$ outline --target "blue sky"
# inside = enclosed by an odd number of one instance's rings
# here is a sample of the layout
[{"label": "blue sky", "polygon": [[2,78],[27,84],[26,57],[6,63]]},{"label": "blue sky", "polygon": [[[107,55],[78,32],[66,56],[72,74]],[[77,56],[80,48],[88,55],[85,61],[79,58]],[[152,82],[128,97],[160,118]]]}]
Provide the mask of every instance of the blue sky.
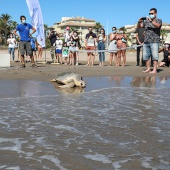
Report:
[{"label": "blue sky", "polygon": [[[62,17],[75,17],[79,16],[80,17],[84,16],[86,18],[93,19],[100,23],[104,26],[105,30],[111,32],[112,26],[120,27],[126,25],[131,25],[135,24],[140,17],[148,16],[149,10],[153,7],[157,8],[158,12],[157,17],[163,20],[163,22],[170,23],[170,16],[169,12],[170,4],[170,0],[139,0],[141,1],[135,0],[96,0],[87,0],[83,1],[79,0],[71,0],[73,1],[67,0],[63,1],[55,0],[39,0],[43,16],[44,24],[51,26],[56,22],[60,21]],[[29,14],[27,5],[25,0],[1,0],[0,7],[0,14],[8,14],[13,18],[11,19],[20,23],[19,16],[24,14],[27,18],[27,22],[31,23],[31,19]],[[108,28],[107,25],[107,20],[108,22]]]}]

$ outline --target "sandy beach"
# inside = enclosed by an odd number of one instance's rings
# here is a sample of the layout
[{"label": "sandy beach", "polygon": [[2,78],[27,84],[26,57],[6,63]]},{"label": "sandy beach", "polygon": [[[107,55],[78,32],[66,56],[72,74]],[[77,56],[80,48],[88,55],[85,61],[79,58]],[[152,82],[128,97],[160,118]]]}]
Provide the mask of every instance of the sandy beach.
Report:
[{"label": "sandy beach", "polygon": [[[136,53],[135,51],[133,52],[127,52],[127,61],[125,67],[122,67],[108,66],[109,57],[109,53],[106,53],[106,59],[105,66],[98,66],[98,56],[95,57],[95,65],[93,66],[85,66],[87,59],[86,53],[80,53],[80,65],[78,66],[71,66],[52,64],[47,64],[43,63],[41,64],[37,64],[38,68],[32,68],[30,62],[26,63],[26,68],[20,68],[21,63],[19,62],[11,62],[11,67],[9,68],[0,68],[0,78],[3,79],[32,79],[39,80],[48,81],[55,77],[58,73],[65,72],[73,72],[81,74],[83,76],[89,77],[96,76],[126,76],[139,77],[152,76],[154,75],[152,74],[146,73],[142,73],[142,71],[147,68],[145,67],[137,67],[136,64]],[[170,71],[168,67],[160,67],[158,69],[158,73],[153,76],[170,76]],[[47,53],[43,52],[43,56],[41,61],[51,61],[50,51],[45,52]],[[8,52],[5,50],[1,50],[0,53],[2,54]],[[163,56],[160,53],[160,57],[159,61],[161,61]],[[17,61],[17,56],[16,59]]]}]

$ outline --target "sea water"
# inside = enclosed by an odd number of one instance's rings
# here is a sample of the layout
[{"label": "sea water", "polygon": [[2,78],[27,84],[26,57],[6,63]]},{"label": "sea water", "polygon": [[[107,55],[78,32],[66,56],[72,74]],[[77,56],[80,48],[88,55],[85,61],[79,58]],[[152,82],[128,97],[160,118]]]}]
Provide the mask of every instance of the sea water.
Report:
[{"label": "sea water", "polygon": [[170,79],[165,77],[145,77],[141,78],[123,77],[93,77],[89,78],[84,78],[88,86],[83,90],[78,88],[69,90],[59,90],[55,84],[30,80],[0,80],[0,169],[7,170],[103,170],[140,170],[144,169],[161,170],[170,170]]}]

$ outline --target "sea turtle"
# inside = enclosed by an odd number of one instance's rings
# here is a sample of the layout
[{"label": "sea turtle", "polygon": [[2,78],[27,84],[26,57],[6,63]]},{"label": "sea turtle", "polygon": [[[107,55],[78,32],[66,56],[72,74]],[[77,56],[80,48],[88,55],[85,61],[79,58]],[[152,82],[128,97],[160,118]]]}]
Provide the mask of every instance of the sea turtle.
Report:
[{"label": "sea turtle", "polygon": [[76,73],[70,72],[72,73],[68,72],[64,72],[66,73],[61,73],[56,76],[56,78],[52,79],[51,82],[56,82],[60,84],[64,84],[60,86],[57,87],[62,88],[69,88],[77,86],[78,87],[85,87],[86,85],[85,81],[82,80],[82,76]]}]

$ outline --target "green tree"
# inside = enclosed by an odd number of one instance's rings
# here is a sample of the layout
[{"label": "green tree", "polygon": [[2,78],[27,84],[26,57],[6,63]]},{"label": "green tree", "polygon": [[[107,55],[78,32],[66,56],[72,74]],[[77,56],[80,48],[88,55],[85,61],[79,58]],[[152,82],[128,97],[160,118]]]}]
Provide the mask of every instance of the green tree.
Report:
[{"label": "green tree", "polygon": [[119,30],[122,30],[125,34],[127,31],[128,30],[124,27],[120,27]]},{"label": "green tree", "polygon": [[0,18],[0,44],[2,44],[3,40],[4,26],[4,22],[2,18]]},{"label": "green tree", "polygon": [[103,27],[100,22],[96,22],[95,27],[94,25],[94,30],[95,28],[98,35],[100,29],[103,28]]},{"label": "green tree", "polygon": [[50,41],[47,37],[49,33],[50,28],[49,28],[47,24],[44,24],[44,30],[45,38],[46,48],[52,47],[51,46]]},{"label": "green tree", "polygon": [[7,14],[2,14],[1,17],[2,18],[4,27],[2,28],[2,32],[3,32],[5,36],[5,40],[7,40],[7,36],[8,32],[12,31],[9,29],[11,29],[10,26],[12,22],[11,17],[11,16],[6,13]]},{"label": "green tree", "polygon": [[16,21],[12,21],[10,25],[10,31],[13,31],[15,29],[18,24]]}]

